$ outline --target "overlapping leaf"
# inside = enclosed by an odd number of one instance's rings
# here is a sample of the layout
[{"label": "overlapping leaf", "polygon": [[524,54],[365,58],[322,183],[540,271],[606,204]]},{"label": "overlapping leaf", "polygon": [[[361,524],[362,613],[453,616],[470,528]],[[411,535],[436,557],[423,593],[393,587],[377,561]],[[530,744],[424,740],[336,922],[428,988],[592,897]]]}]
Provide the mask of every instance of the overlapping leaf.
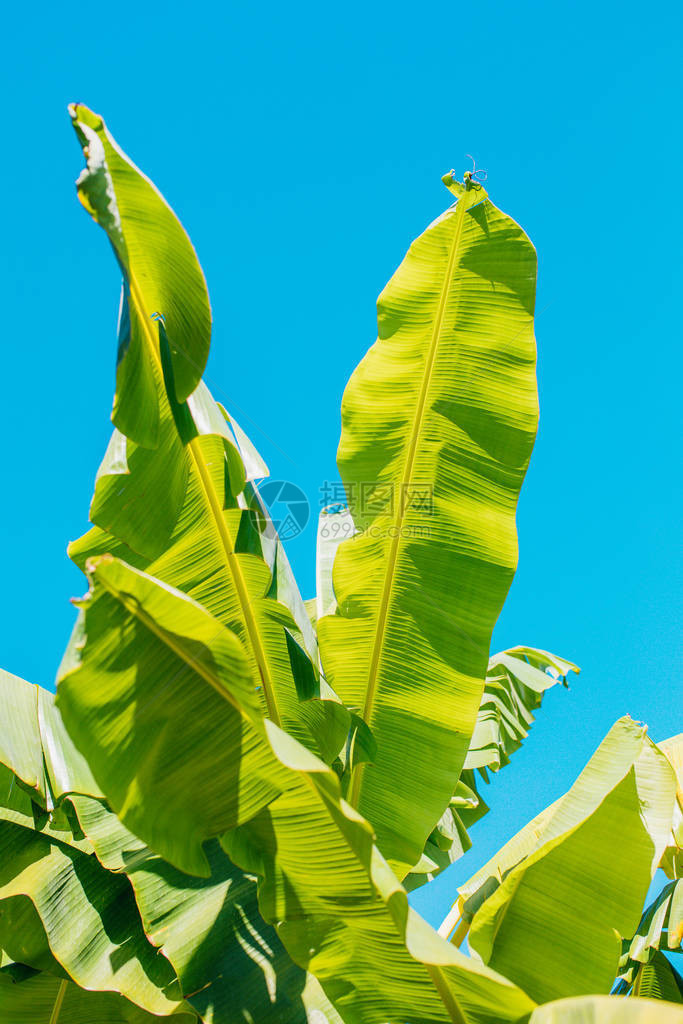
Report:
[{"label": "overlapping leaf", "polygon": [[619,978],[630,986],[638,975],[641,965],[647,964],[653,960],[660,949],[680,952],[683,939],[683,880],[675,880],[665,886],[654,901],[646,908],[632,938],[626,939],[623,944],[619,968]]},{"label": "overlapping leaf", "polygon": [[[160,401],[162,433],[169,436],[169,451],[138,449],[139,460],[134,464],[129,460],[125,474],[111,473],[116,464],[108,461],[108,472],[98,480],[92,514],[99,526],[70,547],[70,554],[83,569],[88,558],[105,552],[117,555],[197,599],[239,638],[247,652],[253,684],[269,717],[281,724],[317,752],[332,759],[341,747],[349,727],[350,717],[337,699],[322,700],[318,677],[315,639],[285,555],[252,483],[245,486],[245,469],[219,408],[202,385],[184,406],[174,401],[166,364],[169,393]],[[167,480],[172,479],[174,466],[183,480],[182,501],[171,531],[154,516],[147,516],[148,507],[167,508]],[[111,510],[106,522],[95,513],[104,504]],[[162,353],[167,350],[161,325]]]},{"label": "overlapping leaf", "polygon": [[514,980],[540,1002],[579,994],[610,991],[621,951],[618,936],[632,935],[639,919],[644,898],[670,832],[676,781],[667,759],[647,737],[645,728],[625,717],[614,726],[570,791],[511,842],[476,876],[475,883],[460,888],[461,897],[470,897],[463,910],[474,912],[468,941],[485,962]]},{"label": "overlapping leaf", "polygon": [[205,846],[211,874],[205,880],[184,874],[157,856],[127,830],[105,804],[86,796],[76,796],[73,801],[81,824],[102,863],[112,871],[126,872],[134,891],[146,934],[172,963],[187,1001],[197,1010],[205,1024],[227,1024],[239,1020],[293,1024],[343,1024],[314,979],[291,961],[273,927],[265,924],[257,909],[256,880],[234,866],[215,840]]},{"label": "overlapping leaf", "polygon": [[[59,803],[50,813],[36,803],[29,788],[4,765],[0,766],[0,842],[7,821],[23,827],[31,844],[48,837],[91,857],[76,861],[79,878],[88,862],[91,877],[90,898],[109,906],[108,892],[118,892],[117,908],[131,913],[119,923],[129,925],[128,948],[132,950],[142,930],[172,965],[185,997],[206,1024],[230,1024],[237,1020],[250,1019],[277,1024],[341,1024],[338,1017],[315,981],[291,961],[272,927],[265,924],[257,911],[256,880],[234,867],[215,841],[207,849],[211,870],[208,880],[184,875],[154,854],[116,818],[101,799],[92,777],[77,771],[81,759],[67,735],[51,694],[5,673],[3,692],[9,706],[18,707],[24,698],[27,714],[10,723],[4,734],[17,756],[5,759],[23,766],[25,775],[38,774],[30,762],[31,753],[42,764],[45,753],[32,738],[39,728],[49,737],[50,767],[46,772],[48,790]],[[49,939],[63,953],[63,924],[52,935],[57,917],[49,912],[44,925],[28,898],[10,896],[0,902],[0,946],[4,943],[14,959],[59,977],[63,968],[50,952]],[[66,906],[91,946],[98,944],[91,911],[81,905],[70,878],[60,890],[67,901]],[[77,1006],[114,1014],[118,1003],[106,999]],[[42,860],[44,875],[54,874],[51,862]],[[110,914],[102,920],[101,928],[111,926]],[[9,860],[6,867],[10,873],[18,862]],[[128,996],[137,998],[135,989],[128,985]],[[140,917],[131,898],[134,892]],[[148,1019],[141,1009],[139,1020]],[[23,729],[11,729],[23,722]]]},{"label": "overlapping leaf", "polygon": [[419,860],[426,840],[453,795],[467,753],[483,691],[491,634],[518,561],[514,510],[535,437],[537,417],[533,323],[536,265],[535,250],[519,226],[489,202],[481,187],[457,185],[450,176],[445,180],[459,200],[417,239],[378,301],[379,338],[353,375],[344,395],[338,463],[358,535],[342,544],[333,565],[337,612],[317,621],[322,662],[328,681],[348,706],[358,709],[377,740],[377,758],[357,768],[349,790],[350,801],[374,824],[380,848],[403,877]]},{"label": "overlapping leaf", "polygon": [[[259,904],[265,920],[278,924],[278,933],[293,960],[316,976],[347,1024],[384,1024],[389,1019],[412,1020],[419,1005],[420,1021],[513,1022],[534,1006],[520,990],[444,942],[409,909],[405,894],[373,845],[371,827],[340,799],[338,778],[330,769],[263,715],[227,661],[226,650],[233,654],[234,638],[202,608],[183,595],[122,564],[106,559],[92,565],[93,596],[86,604],[80,666],[70,669],[58,684],[58,702],[70,730],[87,752],[106,793],[125,792],[133,763],[144,755],[145,744],[133,752],[129,746],[143,735],[175,736],[183,744],[191,701],[195,722],[205,730],[204,748],[237,712],[262,746],[255,773],[244,768],[244,744],[227,746],[242,771],[236,781],[245,795],[233,804],[234,826],[249,807],[250,820],[220,837],[232,860],[244,870],[260,875]],[[225,829],[211,804],[212,778],[193,784],[191,817],[159,796],[166,779],[152,767],[135,775],[134,798],[138,803],[143,839],[153,830],[157,851],[173,855],[180,843],[188,859],[203,857],[202,840]],[[114,636],[126,636],[132,628],[139,632],[136,650],[144,658],[146,630],[183,662],[181,686],[164,685],[151,670],[136,671],[136,660],[114,650]],[[254,814],[253,790],[266,775],[268,760],[273,787],[283,791]],[[207,755],[189,744],[177,756],[182,764]],[[208,701],[205,692],[218,695],[224,694],[224,711]],[[125,821],[128,804],[113,803]],[[166,662],[166,655],[158,649],[155,657]],[[197,815],[205,819],[196,830]]]},{"label": "overlapping leaf", "polygon": [[[108,537],[92,531],[73,551],[77,559],[112,549],[138,566],[151,567],[156,576],[196,596],[244,640],[254,675],[270,716],[288,727],[318,751],[341,746],[350,721],[336,700],[300,710],[296,686],[308,697],[318,695],[315,665],[299,651],[309,651],[317,659],[312,631],[277,537],[269,546],[263,530],[253,530],[255,515],[263,521],[257,495],[245,491],[253,511],[244,512],[244,467],[236,451],[233,434],[239,441],[252,474],[266,468],[237,423],[220,410],[200,380],[209,347],[210,313],[204,280],[189,239],[155,188],[119,150],[98,116],[79,104],[69,108],[89,165],[79,179],[79,196],[93,217],[107,230],[124,276],[120,357],[114,420],[117,427],[97,480],[90,518]],[[316,728],[323,732],[321,744],[313,739]],[[267,546],[270,562],[265,566],[262,557]],[[291,602],[292,612],[282,604],[282,598]]]},{"label": "overlapping leaf", "polygon": [[[20,711],[5,722],[0,770],[0,945],[12,959],[74,980],[80,987],[123,995],[150,1013],[165,1015],[181,1013],[182,995],[171,966],[147,940],[128,881],[105,870],[94,857],[92,844],[81,830],[72,807],[61,797],[79,787],[99,792],[83,760],[67,736],[51,694],[5,672],[0,678],[5,705]],[[104,1006],[120,1004],[105,1000]]]},{"label": "overlapping leaf", "polygon": [[103,869],[92,854],[47,832],[34,829],[27,814],[19,824],[15,807],[0,807],[0,945],[15,959],[29,960],[39,968],[50,967],[53,957],[81,988],[120,993],[152,1014],[167,1015],[180,1011],[182,995],[170,963],[147,941],[128,881]]}]

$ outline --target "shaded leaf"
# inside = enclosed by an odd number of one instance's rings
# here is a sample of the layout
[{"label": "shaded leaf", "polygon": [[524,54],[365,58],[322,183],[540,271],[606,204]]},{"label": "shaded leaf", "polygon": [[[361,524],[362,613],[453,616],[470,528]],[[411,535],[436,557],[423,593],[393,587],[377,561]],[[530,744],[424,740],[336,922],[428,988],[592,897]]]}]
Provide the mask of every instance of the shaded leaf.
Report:
[{"label": "shaded leaf", "polygon": [[[203,669],[183,674],[182,698],[193,703],[195,720],[206,731],[222,728],[220,720],[238,710],[261,745],[263,771],[282,792],[245,823],[219,837],[232,860],[247,872],[260,875],[259,906],[265,921],[274,924],[293,961],[316,976],[346,1023],[383,1024],[389,1019],[410,1020],[418,1004],[422,1021],[451,1021],[454,1005],[467,1022],[515,1021],[534,1005],[518,988],[446,944],[408,906],[405,893],[373,845],[371,827],[341,800],[337,775],[260,713],[247,687],[235,682],[221,651],[231,649],[225,629],[190,599],[121,564],[103,560],[93,566],[93,608],[106,593],[106,629],[123,636],[133,623],[145,622],[158,638],[171,637],[178,657]],[[82,666],[60,680],[57,699],[70,730],[81,730],[93,747],[93,767],[110,776],[112,787],[118,786],[117,773],[134,772],[141,751],[129,752],[126,767],[119,746],[130,741],[126,726],[151,675],[129,663],[122,678],[116,661],[99,653],[103,642],[97,631],[89,632],[86,607],[86,643],[82,653]],[[151,831],[144,811],[155,818],[155,844],[173,852],[187,826],[187,812],[159,797],[159,775],[141,770],[135,776],[135,794],[140,803],[141,838]],[[211,775],[191,786],[193,805],[189,833],[195,857],[202,839],[226,827],[211,807]],[[167,690],[163,699],[147,703],[149,734],[163,731],[165,722],[173,722],[184,737],[189,714]],[[223,711],[205,704],[204,690],[215,692],[212,671],[218,665],[226,699]],[[179,771],[188,757],[197,756],[192,745],[176,756]],[[233,804],[233,824],[238,824],[247,802]],[[228,743],[237,764],[244,764],[244,752]],[[198,832],[191,833],[197,816],[203,816]],[[95,665],[97,669],[97,689],[91,685]]]},{"label": "shaded leaf", "polygon": [[[18,982],[13,979],[10,973],[3,969],[0,973],[0,1017],[5,1024],[67,1024],[154,1024],[159,1021],[159,1017],[146,1012],[115,993],[86,991],[74,984],[46,973],[34,974]],[[173,1017],[175,1024],[193,1024],[197,1019],[195,1015],[183,1012]]]}]

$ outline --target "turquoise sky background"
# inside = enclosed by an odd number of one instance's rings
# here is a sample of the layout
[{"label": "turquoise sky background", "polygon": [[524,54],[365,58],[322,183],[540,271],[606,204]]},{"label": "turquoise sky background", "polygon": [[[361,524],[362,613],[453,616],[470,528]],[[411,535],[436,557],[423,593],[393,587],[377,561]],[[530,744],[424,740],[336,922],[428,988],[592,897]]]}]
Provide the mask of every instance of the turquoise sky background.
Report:
[{"label": "turquoise sky background", "polygon": [[[322,481],[334,479],[341,393],[349,375],[375,336],[375,299],[414,237],[450,203],[439,177],[452,166],[462,175],[470,152],[487,172],[490,198],[524,226],[539,252],[537,327],[541,416],[539,437],[519,507],[520,566],[493,640],[496,649],[520,643],[546,647],[583,665],[569,692],[550,692],[526,746],[486,792],[493,811],[473,829],[474,849],[413,902],[436,925],[463,881],[516,830],[568,787],[614,720],[625,712],[648,723],[656,740],[681,730],[679,481],[681,358],[681,9],[679,4],[414,4],[386,3],[221,5],[199,2],[79,8],[16,5],[4,15],[2,173],[3,366],[0,382],[3,447],[2,548],[4,573],[0,665],[50,687],[75,615],[68,598],[84,591],[84,579],[65,557],[66,542],[84,532],[94,477],[109,436],[120,275],[104,235],[79,206],[73,184],[83,162],[65,110],[69,100],[83,101],[102,114],[124,149],[151,176],[184,221],[208,277],[215,322],[208,383],[261,448],[274,476],[298,483],[317,510]],[[287,547],[306,597],[314,594],[314,523]]]}]

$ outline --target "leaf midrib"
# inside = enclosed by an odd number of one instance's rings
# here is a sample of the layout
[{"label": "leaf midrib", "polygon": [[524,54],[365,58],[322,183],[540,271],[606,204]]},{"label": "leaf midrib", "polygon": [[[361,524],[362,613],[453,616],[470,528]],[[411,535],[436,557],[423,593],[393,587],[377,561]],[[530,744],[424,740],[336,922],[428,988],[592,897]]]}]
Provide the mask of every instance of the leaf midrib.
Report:
[{"label": "leaf midrib", "polygon": [[[400,542],[400,526],[403,516],[403,496],[412,479],[418,441],[422,425],[426,403],[442,329],[447,299],[450,291],[452,277],[459,251],[465,213],[471,204],[471,193],[465,191],[456,204],[453,234],[447,267],[441,292],[423,375],[411,437],[399,493],[399,500],[392,529],[392,535],[386,567],[369,670],[363,714],[364,721],[369,724],[373,711],[377,691],[380,665],[383,652],[383,641],[394,580]],[[357,807],[361,788],[363,763],[354,770],[349,799],[352,806]]]},{"label": "leaf midrib", "polygon": [[[276,724],[281,725],[273,684],[265,651],[262,644],[245,581],[235,550],[235,544],[224,516],[222,507],[210,474],[205,464],[198,438],[192,438],[187,446],[201,484],[201,491],[224,552],[225,560],[235,586],[245,627],[257,667],[269,716]],[[134,274],[127,269],[131,297],[150,352],[156,363],[163,381],[163,371],[160,354],[150,329],[140,289]]]}]

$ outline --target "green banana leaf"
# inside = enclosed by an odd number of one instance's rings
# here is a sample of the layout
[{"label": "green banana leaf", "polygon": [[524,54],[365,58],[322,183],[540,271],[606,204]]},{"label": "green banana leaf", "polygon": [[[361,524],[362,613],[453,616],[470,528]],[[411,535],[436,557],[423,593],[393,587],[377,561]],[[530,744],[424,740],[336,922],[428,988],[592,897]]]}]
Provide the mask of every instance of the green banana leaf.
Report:
[{"label": "green banana leaf", "polygon": [[683,1010],[674,1005],[644,998],[633,998],[625,999],[616,996],[590,995],[578,998],[569,998],[551,1002],[538,1007],[531,1016],[528,1024],[681,1024],[683,1020]]},{"label": "green banana leaf", "polygon": [[[243,642],[249,658],[253,683],[268,715],[325,759],[332,761],[343,745],[350,726],[350,715],[336,697],[320,688],[315,637],[281,544],[252,483],[245,484],[245,469],[234,439],[229,437],[225,418],[203,384],[185,405],[175,402],[169,364],[165,364],[168,392],[160,401],[162,433],[174,439],[167,450],[161,446],[152,452],[139,448],[136,464],[129,459],[125,472],[115,473],[116,459],[98,482],[91,512],[98,527],[70,546],[69,554],[84,569],[88,559],[109,552],[196,598]],[[171,531],[142,510],[167,506],[167,480],[174,476],[168,462],[184,466],[182,502]],[[105,522],[94,513],[105,504],[111,514]],[[167,349],[163,325],[159,325],[162,355]],[[248,461],[254,462],[253,449],[246,448]],[[72,648],[67,652],[66,665],[74,659]],[[98,497],[106,483],[106,500]],[[78,632],[70,647],[78,643]]]},{"label": "green banana leaf", "polygon": [[240,641],[192,600],[176,591],[170,603],[167,589],[145,574],[106,555],[88,562],[100,587],[83,600],[85,638],[75,652],[75,664],[60,677],[56,701],[76,746],[85,754],[95,777],[123,824],[165,859],[190,874],[209,875],[203,841],[252,816],[283,789],[285,773],[273,772],[272,758],[265,754],[259,737],[240,710],[245,705],[256,717],[260,711],[247,658]]},{"label": "green banana leaf", "polygon": [[[4,967],[0,971],[0,1018],[4,1024],[154,1024],[159,1022],[159,1017],[145,1011],[115,993],[86,991],[75,984],[43,972],[36,973],[26,972],[26,976],[18,980]],[[174,1024],[193,1024],[198,1020],[194,1014],[182,1013],[174,1017]]]},{"label": "green banana leaf", "polygon": [[38,806],[49,813],[54,810],[55,804],[64,794],[71,792],[88,792],[96,796],[101,796],[86,761],[77,750],[65,730],[60,716],[54,707],[54,694],[0,669],[0,700],[6,713],[0,737],[0,764],[6,767],[19,786],[23,787]]},{"label": "green banana leaf", "polygon": [[147,941],[129,884],[125,879],[104,870],[93,856],[5,817],[0,807],[0,945],[14,957],[33,953],[36,966],[43,967],[52,956],[81,988],[119,993],[151,1013],[163,1016],[179,1012],[182,1006],[182,995],[170,963]]},{"label": "green banana leaf", "polygon": [[[91,776],[75,772],[81,759],[64,728],[52,694],[5,673],[3,692],[10,707],[21,706],[21,697],[29,697],[26,717],[9,720],[3,734],[7,746],[11,745],[17,756],[6,759],[22,765],[26,774],[36,776],[29,754],[42,764],[45,752],[35,740],[39,721],[50,723],[50,764],[59,766],[59,775],[48,774],[48,789],[59,804],[48,813],[37,803],[5,764],[0,766],[0,836],[3,822],[11,822],[97,857],[104,868],[118,874],[106,879],[101,869],[95,871],[103,901],[110,886],[122,891],[126,887],[120,873],[128,874],[146,936],[172,964],[188,1003],[201,1013],[204,1024],[230,1024],[237,1019],[292,1024],[342,1024],[315,980],[291,962],[272,926],[267,926],[258,914],[255,879],[238,870],[215,842],[207,849],[212,875],[206,880],[184,875],[156,856],[115,817],[102,800]],[[69,979],[50,951],[45,930],[33,904],[21,895],[0,901],[0,942],[10,949],[15,960]],[[88,916],[76,908],[80,925]],[[140,919],[133,913],[136,930],[140,930]],[[6,864],[11,873],[15,862]]]},{"label": "green banana leaf", "polygon": [[349,790],[349,801],[374,824],[379,847],[402,878],[419,862],[427,839],[453,795],[468,750],[482,696],[492,631],[518,564],[515,507],[534,441],[538,416],[533,325],[536,270],[535,249],[519,226],[490,202],[481,186],[457,184],[449,175],[445,181],[458,200],[416,240],[377,302],[379,337],[352,376],[344,395],[338,465],[358,534],[338,547],[333,574],[337,611],[317,621],[322,664],[329,683],[348,707],[359,712],[377,739],[377,758],[356,768]]},{"label": "green banana leaf", "polygon": [[622,947],[622,954],[619,964],[619,978],[631,985],[638,973],[640,966],[648,963],[655,957],[660,949],[680,952],[683,935],[683,880],[676,880],[667,884],[652,903],[645,910],[632,938],[624,941]]},{"label": "green banana leaf", "polygon": [[[92,522],[111,537],[90,533],[73,552],[77,559],[114,549],[132,563],[152,570],[158,577],[200,598],[216,615],[222,614],[247,644],[258,686],[271,716],[311,740],[311,720],[330,718],[327,729],[344,737],[350,723],[336,701],[300,714],[290,655],[293,643],[311,646],[312,632],[300,598],[296,611],[306,636],[302,639],[295,621],[279,601],[286,580],[292,593],[293,581],[280,548],[276,577],[259,564],[263,552],[253,553],[253,513],[240,516],[238,497],[244,487],[245,471],[234,441],[239,437],[251,477],[268,470],[236,422],[222,412],[200,380],[208,352],[211,316],[204,281],[193,250],[181,226],[151,183],[119,151],[100,118],[82,105],[69,108],[89,165],[79,179],[79,196],[90,213],[107,230],[124,275],[122,334],[114,420],[117,427],[98,475],[91,511]],[[315,692],[315,665],[301,685]],[[307,661],[296,657],[299,672]],[[137,419],[153,415],[154,423]]]},{"label": "green banana leaf", "polygon": [[[90,511],[91,521],[105,531],[125,541],[128,547],[148,560],[156,558],[165,551],[183,508],[193,461],[191,453],[184,448],[165,393],[160,393],[158,402],[160,415],[159,444],[154,450],[145,449],[115,429],[97,475]],[[244,467],[229,427],[205,385],[201,382],[183,407],[191,418],[196,432],[195,446],[207,464],[222,468],[226,478],[225,497],[231,506],[236,507],[236,496],[246,483]],[[165,498],[154,507],[154,515],[150,515],[150,495]]]},{"label": "green banana leaf", "polygon": [[[83,834],[73,813],[66,813],[66,803],[47,811],[33,797],[6,763],[0,766],[0,945],[14,960],[71,980],[84,988],[122,994],[151,1013],[174,1016],[181,1012],[183,995],[168,961],[148,942],[128,881],[103,869],[94,856],[91,841]],[[62,766],[73,748],[62,727],[57,727],[58,714],[51,703],[52,695],[15,677],[5,678],[5,691],[17,696],[33,691],[33,719],[7,720],[4,735],[14,738],[14,760],[25,772],[31,752],[39,764],[45,765],[43,750],[32,740],[38,732],[38,723],[50,722],[51,762]],[[46,771],[48,792],[54,792]]]},{"label": "green banana leaf", "polygon": [[632,988],[632,996],[662,1000],[683,1006],[683,980],[663,953],[658,951],[654,955],[649,962],[639,966]]},{"label": "green banana leaf", "polygon": [[[625,717],[615,724],[569,792],[529,826],[476,876],[485,882],[469,898],[469,909],[474,911],[468,942],[483,961],[513,980],[540,1003],[568,996],[610,991],[618,969],[620,937],[634,934],[645,897],[670,833],[676,782],[668,761],[646,735],[646,728]],[[461,898],[472,892],[472,884],[459,889]]]},{"label": "green banana leaf", "polygon": [[178,977],[186,1000],[200,1015],[205,1024],[229,1024],[237,1020],[294,1024],[342,1024],[340,1019],[315,980],[292,962],[273,927],[265,924],[257,909],[256,879],[235,867],[215,840],[205,846],[211,873],[207,880],[183,874],[155,855],[123,826],[102,802],[83,795],[72,798],[83,830],[93,842],[97,856],[110,871],[126,872],[133,888],[147,937],[167,956]]},{"label": "green banana leaf", "polygon": [[[488,807],[478,791],[475,768],[487,783],[489,770],[497,771],[508,763],[511,756],[528,736],[528,730],[534,720],[532,712],[540,708],[545,690],[556,684],[567,686],[568,671],[580,672],[574,664],[542,650],[526,647],[517,647],[495,655],[489,660],[484,691],[470,747],[458,785],[449,805],[426,842],[421,861],[406,877],[404,884],[410,891],[428,882],[465,853],[472,845],[467,830],[488,812]],[[453,920],[461,915],[456,913]]]},{"label": "green banana leaf", "polygon": [[85,208],[108,234],[124,278],[120,320],[115,400],[111,419],[121,432],[139,445],[154,448],[159,442],[159,410],[158,339],[150,318],[155,314],[163,315],[169,339],[177,399],[182,403],[196,390],[207,362],[211,331],[211,313],[205,280],[193,248],[181,224],[157,189],[120,149],[99,116],[81,104],[71,104],[69,112],[87,163],[77,182],[78,195]]},{"label": "green banana leaf", "polygon": [[[157,852],[167,859],[181,848],[187,860],[205,858],[202,840],[217,834],[234,864],[259,877],[259,908],[265,920],[274,925],[293,962],[316,976],[346,1024],[386,1024],[387,1020],[414,1020],[417,1006],[421,1022],[465,1021],[472,1024],[515,1021],[531,1011],[534,1005],[520,989],[445,942],[408,907],[406,894],[373,844],[371,826],[341,799],[339,781],[332,770],[263,715],[233,661],[235,637],[190,598],[113,559],[103,558],[91,564],[92,594],[84,609],[84,643],[80,650],[81,666],[71,668],[59,681],[57,699],[67,727],[90,759],[94,772],[123,821],[135,801],[145,841],[153,830]],[[245,765],[245,742],[222,744],[242,769],[237,780],[232,767],[226,778],[245,790],[245,800],[233,803],[233,829],[226,831],[213,806],[216,773],[206,752],[237,710],[262,747],[257,765],[280,793],[240,826],[255,783]],[[161,774],[156,768],[155,736],[160,751],[167,736],[175,738],[173,771],[194,781],[183,783],[192,796],[191,818],[165,790],[168,759]],[[187,733],[196,727],[204,734],[202,747],[187,741]],[[206,696],[223,694],[223,713]],[[150,660],[144,652],[153,640],[161,645]],[[124,642],[132,629],[138,631],[134,649]],[[203,779],[193,766],[195,757],[205,765]],[[170,671],[171,655],[184,663]],[[124,794],[124,806],[111,796]]]},{"label": "green banana leaf", "polygon": [[570,671],[580,673],[578,666],[545,651],[527,647],[515,647],[492,656],[488,665],[484,691],[474,731],[465,762],[465,768],[496,771],[508,764],[511,756],[528,736],[528,730],[534,720],[533,712],[540,708],[544,693],[555,684],[568,687],[567,676]]}]

